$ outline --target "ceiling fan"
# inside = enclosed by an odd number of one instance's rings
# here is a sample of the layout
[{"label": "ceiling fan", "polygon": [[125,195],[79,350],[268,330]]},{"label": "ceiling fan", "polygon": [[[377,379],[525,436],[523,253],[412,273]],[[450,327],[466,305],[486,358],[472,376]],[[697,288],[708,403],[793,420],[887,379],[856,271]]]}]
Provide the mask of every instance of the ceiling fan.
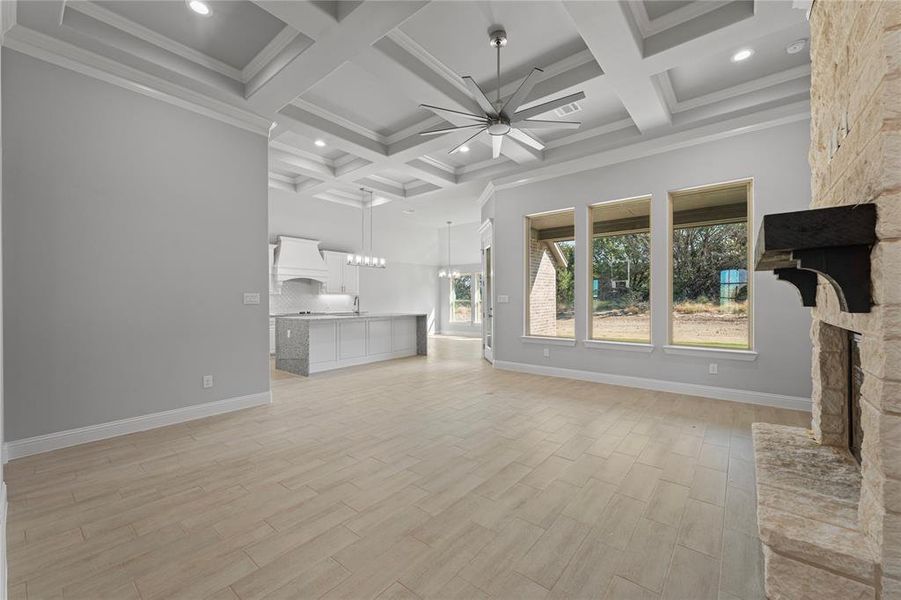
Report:
[{"label": "ceiling fan", "polygon": [[466,130],[476,130],[474,134],[450,150],[450,154],[455,153],[472,140],[486,131],[491,137],[493,159],[500,156],[504,137],[508,135],[515,140],[538,150],[543,150],[545,145],[521,129],[536,129],[553,128],[576,129],[580,127],[581,122],[565,121],[535,120],[530,118],[585,98],[585,93],[579,92],[529,108],[517,111],[536,83],[542,69],[534,67],[517,89],[504,103],[500,96],[500,51],[507,43],[507,35],[503,29],[495,29],[489,35],[490,45],[497,49],[497,95],[493,104],[470,75],[462,77],[465,85],[484,114],[476,114],[424,104],[420,106],[453,123],[475,122],[423,131],[419,135],[440,135],[451,132]]}]

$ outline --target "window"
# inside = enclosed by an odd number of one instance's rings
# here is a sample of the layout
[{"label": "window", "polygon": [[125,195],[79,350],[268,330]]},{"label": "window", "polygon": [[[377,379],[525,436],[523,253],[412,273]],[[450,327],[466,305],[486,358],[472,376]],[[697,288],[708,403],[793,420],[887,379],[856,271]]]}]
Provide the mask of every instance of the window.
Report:
[{"label": "window", "polygon": [[651,198],[645,197],[597,204],[590,208],[592,231],[590,293],[591,318],[589,324],[591,339],[624,342],[650,343],[650,216]]},{"label": "window", "polygon": [[750,260],[749,226],[748,219],[752,185],[748,181],[680,191],[671,194],[672,226],[672,261],[671,265],[672,303],[670,340],[672,344],[721,348],[747,349],[751,347],[750,323],[751,303],[749,268]]},{"label": "window", "polygon": [[474,277],[470,274],[464,274],[450,279],[450,322],[455,323],[472,323],[472,303],[473,289],[472,282]]},{"label": "window", "polygon": [[532,336],[574,338],[574,257],[575,253],[574,220],[574,210],[526,216],[527,265],[526,276],[527,287],[526,334]]}]

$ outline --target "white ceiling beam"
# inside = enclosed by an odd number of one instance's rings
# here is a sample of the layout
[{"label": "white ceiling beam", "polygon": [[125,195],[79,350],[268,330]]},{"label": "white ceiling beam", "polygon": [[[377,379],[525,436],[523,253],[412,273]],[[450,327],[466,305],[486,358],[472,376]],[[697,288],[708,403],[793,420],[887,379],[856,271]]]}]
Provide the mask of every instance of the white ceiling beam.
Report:
[{"label": "white ceiling beam", "polygon": [[567,0],[564,5],[579,33],[603,70],[610,88],[615,92],[638,127],[642,131],[651,131],[671,124],[671,115],[661,91],[643,65],[642,39],[635,29],[621,2],[585,2],[577,0]]},{"label": "white ceiling beam", "polygon": [[[341,20],[318,35],[311,35],[315,43],[290,62],[263,85],[256,89],[247,99],[249,104],[261,114],[273,114],[311,88],[343,64],[368,48],[427,4],[424,0],[407,1],[391,0],[382,2],[364,2]],[[314,3],[295,2],[275,4],[305,5]],[[303,24],[292,20],[288,24],[296,27]],[[276,8],[267,2],[269,8]]]},{"label": "white ceiling beam", "polygon": [[447,171],[420,159],[416,159],[405,164],[418,172],[417,178],[440,187],[448,187],[457,183],[457,179],[455,173]]},{"label": "white ceiling beam", "polygon": [[274,161],[290,167],[294,171],[301,173],[307,176],[320,178],[325,177],[334,177],[334,170],[330,168],[326,165],[270,146],[269,153],[270,164]]},{"label": "white ceiling beam", "polygon": [[337,24],[337,20],[334,15],[315,2],[301,1],[287,2],[283,0],[253,0],[253,2],[289,26],[314,40],[318,39],[323,33]]}]

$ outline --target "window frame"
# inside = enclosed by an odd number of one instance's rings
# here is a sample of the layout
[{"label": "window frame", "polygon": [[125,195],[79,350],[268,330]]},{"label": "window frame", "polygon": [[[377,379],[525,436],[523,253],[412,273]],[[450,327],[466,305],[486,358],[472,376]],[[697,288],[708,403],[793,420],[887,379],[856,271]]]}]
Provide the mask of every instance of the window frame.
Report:
[{"label": "window frame", "polygon": [[[699,354],[714,352],[756,355],[754,316],[756,306],[753,263],[754,251],[754,177],[748,177],[739,179],[699,185],[671,190],[667,192],[667,282],[667,335],[665,349],[669,349],[668,353],[695,352]],[[673,310],[674,272],[673,244],[674,222],[674,196],[687,192],[734,187],[740,184],[746,185],[746,197],[747,211],[746,216],[748,291],[748,348],[725,348],[708,345],[690,345],[673,343],[674,314]]]},{"label": "window frame", "polygon": [[[523,235],[521,248],[522,256],[522,265],[521,273],[523,278],[522,291],[522,341],[529,341],[539,340],[552,345],[574,345],[579,336],[575,323],[572,337],[552,336],[543,336],[530,333],[530,283],[531,251],[530,242],[531,220],[534,218],[564,213],[572,214],[573,227],[574,261],[578,261],[579,251],[579,236],[576,223],[576,206],[572,206],[531,213],[522,215],[522,231]],[[578,270],[574,264],[574,305],[576,301],[575,291],[578,287]],[[574,307],[574,322],[575,320],[575,305]]]},{"label": "window frame", "polygon": [[[480,275],[480,272],[460,272],[459,277],[448,277],[448,326],[460,325],[467,326],[465,325],[473,326],[480,325],[480,321],[476,321],[476,311],[475,304],[477,299],[480,295],[476,288],[476,282]],[[452,297],[454,293],[454,280],[463,278],[470,277],[470,320],[456,320],[453,318],[454,314],[454,301]]]},{"label": "window frame", "polygon": [[[641,195],[602,201],[587,205],[587,223],[588,243],[583,254],[586,258],[586,266],[583,270],[586,284],[586,324],[587,328],[585,342],[588,347],[603,347],[608,344],[652,347],[654,336],[653,316],[655,295],[652,290],[654,268],[653,251],[653,221],[655,209],[652,194],[641,194]],[[593,270],[594,266],[593,251],[595,238],[593,212],[596,207],[647,200],[648,206],[648,227],[647,231],[649,243],[648,255],[649,271],[649,279],[648,284],[649,290],[648,315],[649,319],[648,340],[640,342],[619,340],[606,338],[595,338],[593,328]]]}]

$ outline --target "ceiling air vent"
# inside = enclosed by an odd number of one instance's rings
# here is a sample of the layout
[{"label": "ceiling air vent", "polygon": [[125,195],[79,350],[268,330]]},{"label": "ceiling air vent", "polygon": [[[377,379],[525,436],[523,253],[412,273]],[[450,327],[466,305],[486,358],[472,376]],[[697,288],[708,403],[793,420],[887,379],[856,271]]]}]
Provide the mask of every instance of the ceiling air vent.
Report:
[{"label": "ceiling air vent", "polygon": [[553,112],[559,117],[565,117],[582,110],[580,105],[576,102],[572,102],[562,106],[558,108]]}]

